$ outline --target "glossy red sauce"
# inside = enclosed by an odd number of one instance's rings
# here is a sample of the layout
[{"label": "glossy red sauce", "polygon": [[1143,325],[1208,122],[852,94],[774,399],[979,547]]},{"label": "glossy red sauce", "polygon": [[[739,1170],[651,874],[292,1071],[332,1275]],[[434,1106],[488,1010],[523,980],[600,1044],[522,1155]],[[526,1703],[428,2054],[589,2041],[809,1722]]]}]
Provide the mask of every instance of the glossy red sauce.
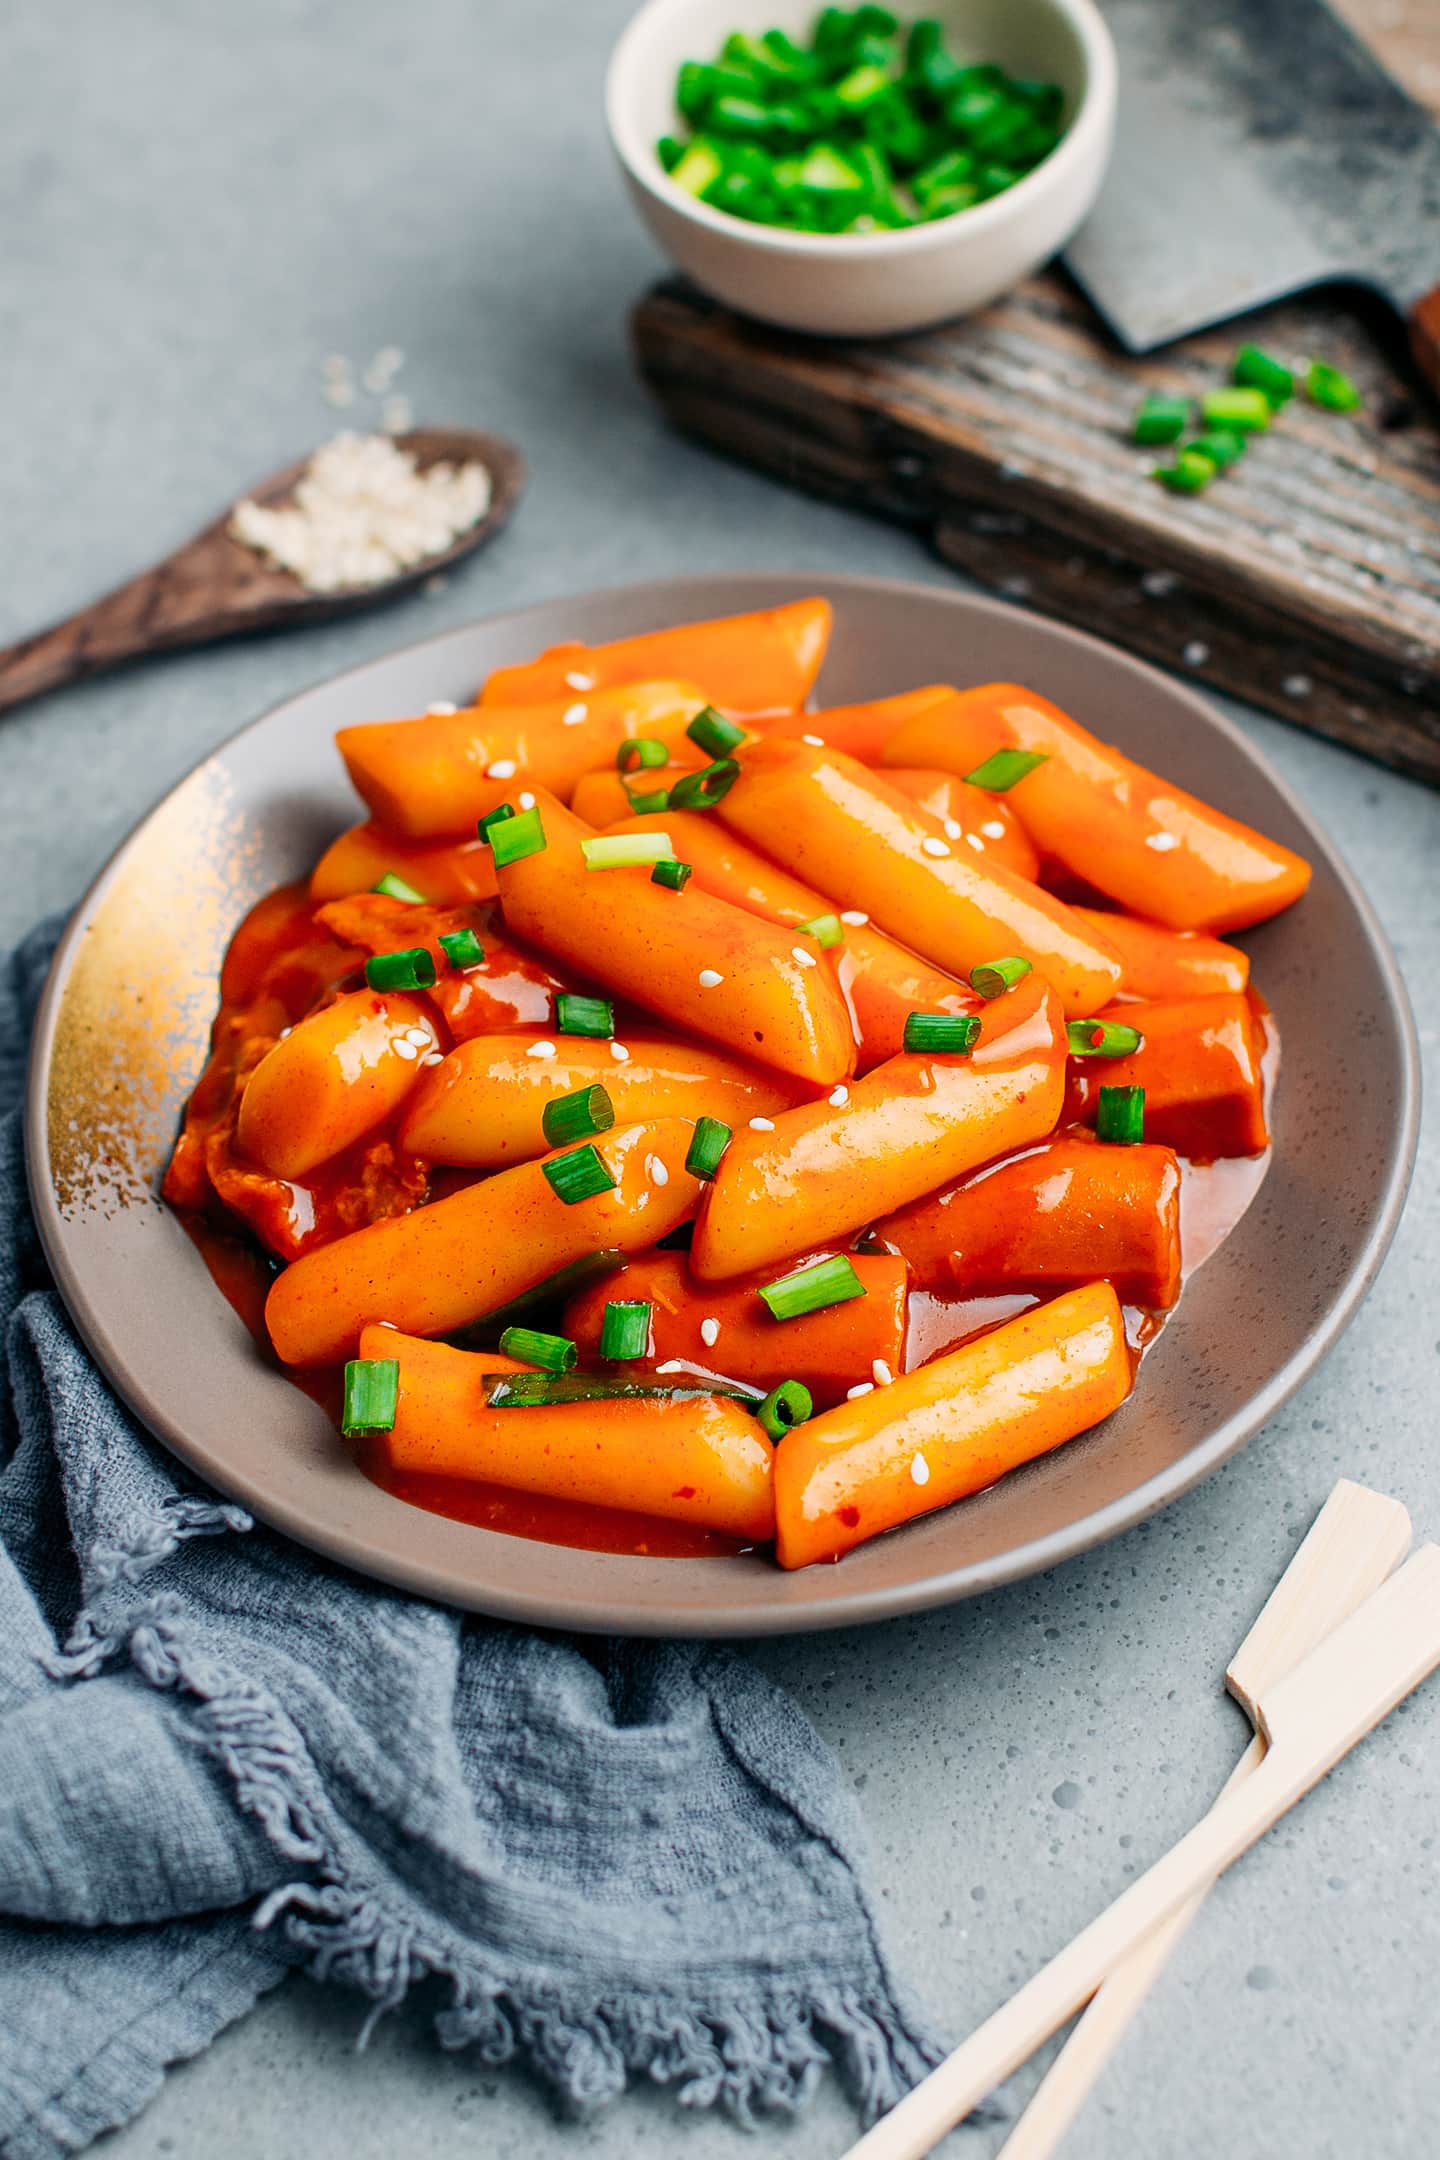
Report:
[{"label": "glossy red sauce", "polygon": [[[279,1366],[264,1325],[265,1299],[280,1262],[358,1226],[458,1189],[483,1173],[430,1167],[402,1155],[385,1127],[299,1183],[273,1178],[237,1153],[234,1136],[236,1085],[274,1040],[316,1006],[362,981],[365,954],[433,941],[450,928],[476,927],[488,952],[484,973],[450,980],[436,1001],[453,1042],[501,1026],[546,1023],[558,982],[540,960],[498,937],[489,907],[425,908],[369,894],[315,908],[297,885],[268,896],[240,926],[226,958],[210,1058],[189,1104],[165,1188],[218,1288],[246,1326],[262,1359],[339,1421],[342,1381],[340,1368],[301,1371]],[[410,1505],[508,1535],[600,1552],[664,1558],[730,1556],[748,1549],[733,1538],[667,1519],[529,1494],[483,1481],[394,1472],[377,1450],[360,1445],[354,1459],[371,1481]],[[1269,1166],[1270,1150],[1255,1157],[1181,1163],[1181,1247],[1184,1278],[1216,1252],[1252,1203]],[[1026,1292],[951,1299],[918,1289],[908,1293],[907,1372],[965,1344],[1041,1301]],[[1262,1063],[1267,1120],[1279,1066],[1279,1036],[1267,1006],[1249,993],[1264,1039]],[[1124,1306],[1127,1340],[1139,1358],[1170,1315]]]}]

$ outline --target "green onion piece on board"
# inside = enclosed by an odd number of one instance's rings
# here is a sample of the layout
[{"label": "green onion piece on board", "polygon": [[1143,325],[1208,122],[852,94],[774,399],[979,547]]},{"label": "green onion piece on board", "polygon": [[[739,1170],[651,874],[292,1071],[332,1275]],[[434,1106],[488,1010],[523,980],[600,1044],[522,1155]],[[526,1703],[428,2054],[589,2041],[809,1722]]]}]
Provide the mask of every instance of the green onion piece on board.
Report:
[{"label": "green onion piece on board", "polygon": [[424,902],[425,896],[396,873],[386,872],[372,888],[372,892],[412,904]]},{"label": "green onion piece on board", "polygon": [[669,747],[662,741],[652,738],[628,738],[620,744],[616,757],[617,768],[622,774],[648,768],[662,767],[669,763]]},{"label": "green onion piece on board", "polygon": [[1232,369],[1232,378],[1235,384],[1259,389],[1273,408],[1281,406],[1294,395],[1296,378],[1291,370],[1255,345],[1246,343],[1236,354]]},{"label": "green onion piece on board", "polygon": [[1132,425],[1132,440],[1139,444],[1158,445],[1176,442],[1191,424],[1191,404],[1189,399],[1152,394],[1146,397],[1137,409]]},{"label": "green onion piece on board", "polygon": [[1243,434],[1231,430],[1213,429],[1200,434],[1184,445],[1181,455],[1194,453],[1207,458],[1219,470],[1224,470],[1235,463],[1244,455],[1246,440]]},{"label": "green onion piece on board", "polygon": [[1087,1019],[1067,1023],[1067,1038],[1070,1055],[1079,1057],[1121,1058],[1141,1050],[1144,1038],[1133,1026]]},{"label": "green onion piece on board", "polygon": [[707,706],[687,725],[686,734],[710,759],[721,759],[746,740],[745,730],[728,720],[713,707]]},{"label": "green onion piece on board", "polygon": [[609,1000],[560,991],[555,998],[555,1025],[558,1032],[594,1038],[612,1038],[615,1032],[613,1004]]},{"label": "green onion piece on board", "polygon": [[648,1301],[607,1301],[604,1309],[599,1349],[600,1358],[611,1360],[632,1360],[644,1357],[649,1349],[652,1306]]},{"label": "green onion piece on board", "polygon": [[1363,395],[1352,379],[1341,370],[1323,361],[1313,360],[1308,365],[1305,381],[1306,394],[1314,404],[1328,410],[1342,412],[1356,410],[1364,404]]},{"label": "green onion piece on board", "polygon": [[686,774],[670,788],[667,807],[696,810],[708,809],[721,800],[739,777],[741,767],[732,759],[727,757],[716,761],[698,771]]},{"label": "green onion piece on board", "polygon": [[403,991],[432,988],[437,978],[433,955],[427,947],[422,946],[371,956],[365,963],[364,971],[367,984],[374,991]]},{"label": "green onion piece on board", "polygon": [[393,1429],[398,1407],[399,1385],[399,1363],[393,1359],[366,1360],[356,1359],[345,1364],[344,1391],[341,1425],[342,1432],[349,1437],[387,1432]]},{"label": "green onion piece on board", "polygon": [[908,1052],[964,1055],[971,1051],[982,1029],[978,1016],[912,1012],[905,1018],[902,1047]]},{"label": "green onion piece on board", "polygon": [[493,856],[497,869],[543,851],[547,843],[538,807],[533,807],[520,812],[490,829],[489,837]]},{"label": "green onion piece on board", "polygon": [[656,862],[651,872],[651,882],[674,891],[683,892],[693,873],[693,866],[672,857],[667,857]]},{"label": "green onion piece on board", "polygon": [[1216,476],[1217,468],[1210,458],[1195,450],[1187,449],[1180,454],[1172,465],[1154,467],[1153,477],[1172,492],[1191,494],[1202,492]]},{"label": "green onion piece on board", "polygon": [[791,1275],[760,1288],[757,1293],[777,1321],[787,1321],[866,1294],[865,1288],[848,1256],[838,1255],[809,1264]]},{"label": "green onion piece on board", "polygon": [[674,856],[675,852],[670,836],[662,831],[630,834],[606,835],[583,839],[580,844],[586,868],[593,871],[649,865]]},{"label": "green onion piece on board", "polygon": [[812,936],[824,949],[833,949],[844,942],[844,928],[838,915],[834,913],[823,913],[795,926],[798,932]]},{"label": "green onion piece on board", "polygon": [[503,803],[495,809],[479,818],[477,822],[477,834],[482,843],[490,844],[492,830],[499,824],[515,818],[516,812],[511,804]]},{"label": "green onion piece on board", "polygon": [[1246,433],[1263,431],[1269,427],[1273,410],[1263,390],[1244,386],[1212,390],[1203,396],[1201,406],[1205,426]]},{"label": "green onion piece on board", "polygon": [[995,792],[1006,792],[1047,759],[1049,754],[1006,747],[993,753],[964,777],[967,783]]},{"label": "green onion piece on board", "polygon": [[1110,1144],[1128,1145],[1143,1142],[1145,1089],[1140,1085],[1119,1086],[1102,1084],[1098,1092],[1096,1128],[1097,1139]]},{"label": "green onion piece on board", "polygon": [[571,1371],[577,1363],[578,1351],[574,1340],[512,1324],[500,1333],[498,1345],[501,1354],[538,1367],[551,1374],[562,1374]]},{"label": "green onion piece on board", "polygon": [[972,970],[969,977],[970,987],[986,1001],[995,999],[1014,986],[1032,971],[1032,964],[1025,957],[1005,957],[994,962],[978,965]]},{"label": "green onion piece on board", "polygon": [[553,1099],[545,1105],[542,1115],[542,1127],[546,1141],[551,1147],[564,1146],[610,1129],[615,1124],[615,1111],[611,1097],[603,1085],[596,1083]]},{"label": "green onion piece on board", "polygon": [[631,814],[638,815],[662,812],[669,807],[670,799],[668,790],[662,790],[639,793],[628,791]]},{"label": "green onion piece on board", "polygon": [[759,1405],[756,1414],[766,1433],[778,1443],[790,1429],[810,1418],[813,1410],[813,1398],[802,1382],[787,1379],[770,1392]]},{"label": "green onion piece on board", "polygon": [[593,1145],[588,1143],[541,1164],[543,1173],[557,1197],[568,1207],[615,1188],[617,1181]]},{"label": "green onion piece on board", "polygon": [[732,1138],[732,1129],[724,1122],[708,1116],[701,1116],[696,1122],[694,1135],[685,1159],[685,1169],[692,1175],[704,1181],[714,1180],[722,1157]]},{"label": "green onion piece on board", "polygon": [[451,966],[458,971],[467,971],[482,964],[485,957],[484,949],[473,929],[466,928],[456,932],[440,934],[438,941]]}]

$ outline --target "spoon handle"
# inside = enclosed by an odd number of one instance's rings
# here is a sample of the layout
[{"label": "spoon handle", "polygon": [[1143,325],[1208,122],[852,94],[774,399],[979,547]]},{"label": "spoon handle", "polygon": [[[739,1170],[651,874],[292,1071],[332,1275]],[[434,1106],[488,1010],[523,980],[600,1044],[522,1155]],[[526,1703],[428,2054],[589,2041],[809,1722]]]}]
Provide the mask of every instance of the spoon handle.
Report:
[{"label": "spoon handle", "polygon": [[172,563],[168,559],[76,613],[26,639],[0,651],[0,710],[8,709],[51,690],[167,644],[188,642],[195,632],[176,634],[171,620],[175,616],[174,597],[167,594]]}]

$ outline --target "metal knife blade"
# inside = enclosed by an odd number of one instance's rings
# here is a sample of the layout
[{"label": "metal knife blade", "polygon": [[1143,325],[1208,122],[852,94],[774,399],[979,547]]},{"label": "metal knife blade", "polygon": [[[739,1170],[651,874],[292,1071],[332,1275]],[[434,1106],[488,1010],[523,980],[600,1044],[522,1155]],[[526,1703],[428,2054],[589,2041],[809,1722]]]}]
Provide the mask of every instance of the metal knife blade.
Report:
[{"label": "metal knife blade", "polygon": [[1120,55],[1120,95],[1115,156],[1095,209],[1064,257],[1068,267],[1128,348],[1141,352],[1277,297],[1326,281],[1374,286],[1404,313],[1440,280],[1440,130],[1320,0],[1101,0]]}]

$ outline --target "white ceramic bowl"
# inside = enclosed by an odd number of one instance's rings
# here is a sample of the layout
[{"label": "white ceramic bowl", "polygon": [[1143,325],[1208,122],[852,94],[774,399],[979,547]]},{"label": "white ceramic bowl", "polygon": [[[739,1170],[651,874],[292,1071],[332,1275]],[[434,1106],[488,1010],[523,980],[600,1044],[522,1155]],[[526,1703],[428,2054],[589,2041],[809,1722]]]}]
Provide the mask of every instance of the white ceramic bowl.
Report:
[{"label": "white ceramic bowl", "polygon": [[920,15],[938,17],[956,57],[1059,83],[1065,94],[1063,139],[1046,161],[1001,195],[948,218],[904,230],[855,236],[802,234],[743,221],[699,201],[670,181],[654,148],[663,133],[686,133],[673,104],[677,72],[685,59],[712,60],[730,31],[779,27],[805,38],[822,0],[649,0],[624,31],[612,58],[606,88],[607,124],[631,194],[657,242],[677,265],[711,294],[743,312],[783,326],[819,334],[851,336],[910,331],[973,311],[1012,287],[1063,247],[1093,204],[1111,151],[1116,93],[1115,48],[1092,0],[917,0],[895,8],[903,23]]}]

